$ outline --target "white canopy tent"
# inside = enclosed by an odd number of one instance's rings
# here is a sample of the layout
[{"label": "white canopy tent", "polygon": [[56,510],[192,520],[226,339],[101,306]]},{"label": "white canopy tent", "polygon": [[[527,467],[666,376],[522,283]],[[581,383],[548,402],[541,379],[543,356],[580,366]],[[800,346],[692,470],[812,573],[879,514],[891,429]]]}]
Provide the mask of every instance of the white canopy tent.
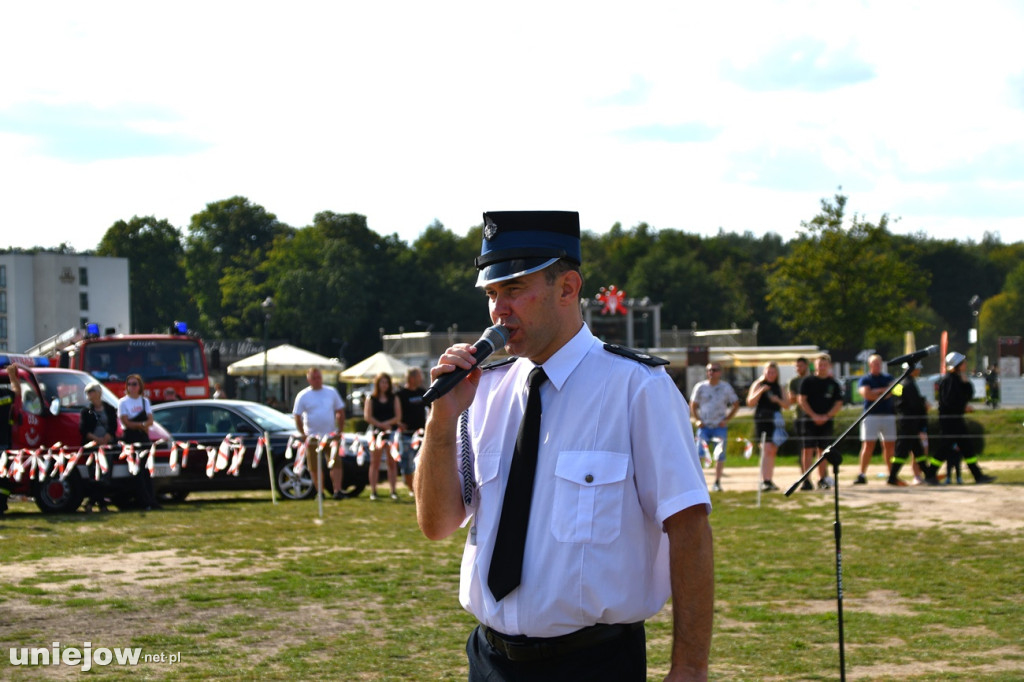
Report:
[{"label": "white canopy tent", "polygon": [[287,344],[283,344],[267,350],[265,359],[263,351],[233,363],[227,367],[227,374],[234,376],[263,376],[265,363],[267,374],[287,376],[304,376],[310,367],[316,367],[324,373],[341,371],[345,366],[335,358],[330,358]]},{"label": "white canopy tent", "polygon": [[392,378],[393,384],[398,385],[404,377],[410,366],[401,360],[382,351],[380,351],[339,373],[339,381],[353,383],[372,383],[375,377],[382,372],[389,374]]}]

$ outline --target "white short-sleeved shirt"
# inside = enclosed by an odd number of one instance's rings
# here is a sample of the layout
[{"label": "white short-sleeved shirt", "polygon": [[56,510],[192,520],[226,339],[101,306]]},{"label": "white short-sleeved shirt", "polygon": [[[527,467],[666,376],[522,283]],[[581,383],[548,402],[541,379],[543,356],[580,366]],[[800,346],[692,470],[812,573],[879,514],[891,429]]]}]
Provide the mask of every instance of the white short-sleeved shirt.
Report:
[{"label": "white short-sleeved shirt", "polygon": [[296,395],[293,408],[293,415],[303,417],[304,433],[313,436],[322,436],[335,432],[337,428],[335,416],[336,411],[345,408],[345,404],[335,388],[328,386],[322,386],[318,391],[307,386]]},{"label": "white short-sleeved shirt", "polygon": [[119,417],[123,416],[131,418],[139,414],[144,410],[148,414],[152,414],[152,410],[150,402],[147,398],[141,396],[134,398],[128,395],[119,398],[117,410]]},{"label": "white short-sleeved shirt", "polygon": [[466,515],[472,517],[461,569],[460,602],[484,624],[508,635],[558,636],[598,623],[625,623],[643,620],[658,612],[670,596],[668,544],[662,525],[666,518],[691,506],[704,505],[710,513],[710,500],[690,427],[686,401],[664,369],[613,354],[585,327],[542,366],[550,380],[541,387],[542,410],[541,438],[521,585],[497,603],[487,586],[487,577],[515,440],[525,407],[527,375],[535,364],[525,359],[483,373],[468,421],[474,460],[475,487]]},{"label": "white short-sleeved shirt", "polygon": [[697,413],[701,422],[707,425],[717,425],[725,420],[731,406],[739,400],[735,391],[729,383],[721,381],[716,385],[712,385],[709,381],[705,380],[696,384],[691,394],[690,403],[697,403]]}]

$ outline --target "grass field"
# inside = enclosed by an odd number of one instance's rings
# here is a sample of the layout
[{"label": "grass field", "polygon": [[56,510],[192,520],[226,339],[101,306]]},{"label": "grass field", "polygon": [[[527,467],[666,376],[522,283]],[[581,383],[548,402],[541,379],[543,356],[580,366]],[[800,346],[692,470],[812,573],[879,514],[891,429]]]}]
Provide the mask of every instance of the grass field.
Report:
[{"label": "grass field", "polygon": [[[45,517],[29,502],[16,502],[0,527],[0,679],[114,679],[225,680],[465,680],[464,640],[475,622],[457,604],[457,581],[464,534],[439,542],[427,542],[416,529],[412,499],[370,502],[367,498],[326,502],[322,523],[313,502],[271,504],[266,494],[199,495],[157,514],[136,512]],[[843,546],[847,675],[852,680],[1024,680],[1024,529],[996,523],[957,524],[958,508],[933,507],[924,523],[901,524],[897,504],[843,507]],[[711,678],[722,680],[822,680],[838,678],[835,578],[831,496],[765,496],[757,509],[752,491],[715,495],[716,603]],[[153,660],[128,668],[111,663],[82,673],[81,665],[12,665],[8,650],[59,647],[138,648]],[[989,440],[993,458],[1023,460],[1000,472],[998,485],[976,487],[978,505],[991,495],[1024,492],[1024,461],[1009,429],[1004,449]],[[669,613],[667,608],[648,623],[650,680],[667,672]]]}]

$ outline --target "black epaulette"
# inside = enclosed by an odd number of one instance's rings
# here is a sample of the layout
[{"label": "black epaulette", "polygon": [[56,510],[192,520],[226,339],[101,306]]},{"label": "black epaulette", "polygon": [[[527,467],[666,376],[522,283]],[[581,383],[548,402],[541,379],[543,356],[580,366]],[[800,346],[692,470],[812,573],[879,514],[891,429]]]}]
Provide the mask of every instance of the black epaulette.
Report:
[{"label": "black epaulette", "polygon": [[661,366],[671,364],[668,360],[634,349],[614,344],[605,343],[604,349],[610,352],[639,362],[649,366]]},{"label": "black epaulette", "polygon": [[480,367],[481,371],[485,371],[501,367],[515,362],[519,358],[516,356],[511,356],[502,360],[491,363]]}]

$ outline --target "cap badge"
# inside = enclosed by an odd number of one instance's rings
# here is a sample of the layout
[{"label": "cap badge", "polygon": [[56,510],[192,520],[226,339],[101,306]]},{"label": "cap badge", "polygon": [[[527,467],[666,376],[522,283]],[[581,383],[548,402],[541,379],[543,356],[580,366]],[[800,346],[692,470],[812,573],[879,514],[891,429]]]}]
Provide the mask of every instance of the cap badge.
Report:
[{"label": "cap badge", "polygon": [[492,240],[498,235],[498,225],[488,216],[485,221],[485,224],[483,232],[484,237],[488,240]]}]

